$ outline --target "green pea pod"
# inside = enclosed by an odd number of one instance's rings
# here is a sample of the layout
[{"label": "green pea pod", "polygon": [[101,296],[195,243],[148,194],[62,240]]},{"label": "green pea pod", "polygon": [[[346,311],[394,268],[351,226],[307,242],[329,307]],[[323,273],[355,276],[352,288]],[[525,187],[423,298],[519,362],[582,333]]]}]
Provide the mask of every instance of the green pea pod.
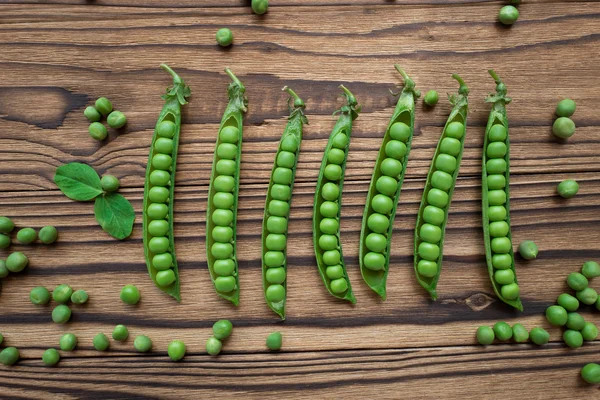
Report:
[{"label": "green pea pod", "polygon": [[[288,224],[291,201],[291,195],[294,183],[296,170],[303,130],[303,125],[308,123],[304,114],[305,104],[292,89],[286,87],[282,88],[291,95],[288,101],[290,113],[286,127],[280,140],[272,171],[266,199],[262,231],[262,267],[264,295],[268,306],[283,319],[285,319],[285,307],[287,287],[287,245],[281,250],[272,250],[267,242],[269,235],[284,235],[287,241]],[[288,200],[274,199],[273,192],[277,198],[281,196],[276,185],[282,185],[289,188],[290,196]]]},{"label": "green pea pod", "polygon": [[342,190],[346,163],[352,129],[353,120],[357,118],[360,111],[355,96],[341,84],[341,87],[348,103],[339,110],[340,116],[330,136],[324,153],[316,187],[313,216],[313,240],[318,270],[328,291],[335,297],[356,303],[344,263],[340,237],[340,217]]},{"label": "green pea pod", "polygon": [[243,123],[243,115],[247,110],[247,100],[245,96],[245,87],[229,68],[224,71],[229,75],[232,81],[228,87],[229,102],[223,116],[217,138],[208,196],[206,240],[206,247],[208,267],[212,280],[218,295],[230,301],[237,306],[239,302],[239,288],[238,265],[236,253],[236,227]]},{"label": "green pea pod", "polygon": [[[360,270],[363,278],[369,287],[385,300],[386,296],[386,283],[389,267],[389,262],[393,224],[411,146],[414,128],[415,98],[420,97],[420,92],[416,90],[414,81],[396,64],[395,67],[404,78],[405,84],[383,138],[371,180],[364,211],[360,238],[359,253]],[[375,195],[383,195],[392,199],[393,208],[385,214],[375,211],[372,204]],[[386,245],[383,249],[377,248],[380,241],[385,241]]]},{"label": "green pea pod", "polygon": [[505,106],[512,101],[507,95],[507,90],[505,85],[494,71],[490,69],[489,74],[494,78],[496,85],[496,94],[491,94],[486,98],[486,102],[492,103],[484,138],[482,162],[482,212],[484,239],[487,264],[491,282],[496,295],[504,302],[523,312],[523,306],[519,296],[519,291],[515,268],[510,227],[509,162],[509,125]]},{"label": "green pea pod", "polygon": [[146,172],[143,203],[143,244],[148,271],[155,284],[163,291],[180,301],[180,287],[177,262],[175,251],[173,229],[173,206],[176,164],[181,123],[181,106],[187,104],[186,98],[191,95],[190,89],[180,77],[170,68],[165,64],[160,64],[162,68],[171,74],[173,78],[173,85],[163,96],[165,103],[155,126]]},{"label": "green pea pod", "polygon": [[433,299],[437,299],[436,287],[441,271],[444,239],[449,207],[459,171],[465,141],[468,106],[468,88],[464,82],[457,74],[451,76],[461,84],[457,95],[448,96],[453,108],[448,118],[434,154],[427,178],[423,195],[416,221],[414,251],[414,266],[416,277],[421,286],[427,290]]}]

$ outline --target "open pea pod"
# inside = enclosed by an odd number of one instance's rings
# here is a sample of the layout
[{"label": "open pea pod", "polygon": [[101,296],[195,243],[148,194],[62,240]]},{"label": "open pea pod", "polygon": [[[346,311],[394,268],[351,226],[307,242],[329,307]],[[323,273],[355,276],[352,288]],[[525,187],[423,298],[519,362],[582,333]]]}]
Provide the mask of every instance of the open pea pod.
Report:
[{"label": "open pea pod", "polygon": [[228,87],[229,102],[222,118],[217,138],[209,187],[206,226],[206,247],[208,268],[217,294],[237,305],[239,301],[239,286],[238,265],[236,253],[236,227],[243,125],[243,115],[247,110],[247,100],[245,96],[245,87],[235,75],[226,67],[225,72],[229,75],[232,81]]},{"label": "open pea pod", "polygon": [[492,103],[484,138],[482,161],[482,218],[487,266],[493,288],[499,299],[517,309],[523,310],[515,268],[510,225],[510,202],[509,181],[510,175],[509,160],[510,156],[509,127],[506,106],[511,100],[507,95],[507,88],[494,71],[490,70],[490,75],[494,78],[496,85],[496,94],[488,95],[486,102]]},{"label": "open pea pod", "polygon": [[[385,300],[386,296],[386,284],[389,268],[389,263],[393,225],[410,150],[414,129],[415,99],[420,96],[420,92],[416,90],[414,81],[396,64],[395,67],[404,78],[405,84],[383,138],[375,165],[368,193],[364,211],[360,238],[359,253],[360,270],[363,278],[369,287]],[[377,200],[383,195],[391,200],[392,208],[388,209],[389,202],[384,203]]]},{"label": "open pea pod", "polygon": [[448,212],[459,171],[463,152],[466,133],[468,106],[468,88],[462,79],[456,74],[451,76],[461,84],[457,95],[449,96],[453,107],[445,125],[437,145],[427,177],[424,191],[416,221],[414,249],[414,268],[417,279],[421,286],[426,289],[433,299],[437,299],[437,293],[436,289],[441,271],[443,254],[443,248]]},{"label": "open pea pod", "polygon": [[340,116],[330,135],[323,157],[316,188],[313,215],[313,235],[314,247],[318,270],[329,293],[337,298],[347,300],[352,303],[356,302],[346,270],[340,238],[340,215],[343,183],[346,163],[352,129],[353,120],[357,118],[360,108],[354,95],[342,85],[340,86],[348,103],[339,110]]},{"label": "open pea pod", "polygon": [[267,192],[262,230],[262,269],[264,296],[269,307],[284,320],[287,289],[287,238],[289,217],[292,198],[292,194],[303,131],[303,125],[308,123],[304,113],[305,104],[291,88],[283,87],[291,95],[288,103],[292,103],[289,118],[279,143]]},{"label": "open pea pod", "polygon": [[155,126],[146,172],[143,203],[143,243],[146,262],[149,273],[154,283],[163,291],[180,301],[180,286],[177,261],[175,251],[173,229],[173,205],[177,155],[181,124],[181,106],[187,104],[186,98],[190,96],[190,89],[180,77],[170,68],[163,63],[161,67],[173,76],[173,86],[169,88],[163,97],[165,103]]}]

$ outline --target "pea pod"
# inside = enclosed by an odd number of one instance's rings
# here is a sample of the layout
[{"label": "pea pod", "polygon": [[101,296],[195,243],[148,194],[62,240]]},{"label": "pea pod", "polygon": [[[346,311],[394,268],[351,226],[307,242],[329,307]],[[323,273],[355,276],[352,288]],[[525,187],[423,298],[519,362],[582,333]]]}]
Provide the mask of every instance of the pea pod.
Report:
[{"label": "pea pod", "polygon": [[162,68],[171,74],[173,78],[173,85],[163,96],[165,103],[155,126],[146,172],[143,203],[143,244],[148,271],[155,284],[163,291],[180,301],[180,287],[173,232],[173,205],[177,154],[181,124],[181,106],[187,104],[186,98],[190,96],[191,90],[185,83],[174,71],[165,64],[160,64]]},{"label": "pea pod", "polygon": [[330,135],[328,143],[325,149],[316,187],[313,216],[313,240],[318,270],[328,291],[335,297],[355,303],[356,302],[346,270],[344,262],[340,238],[340,215],[343,181],[353,122],[358,116],[360,109],[355,97],[348,89],[341,85],[348,104],[339,109],[340,116]]},{"label": "pea pod", "polygon": [[206,225],[206,247],[208,268],[217,294],[237,305],[239,301],[239,287],[238,266],[236,254],[236,228],[243,122],[243,115],[247,110],[247,100],[245,96],[245,87],[229,68],[224,71],[229,75],[232,81],[228,87],[229,102],[223,116],[216,142],[212,171],[209,188]]},{"label": "pea pod", "polygon": [[414,251],[414,267],[417,279],[421,286],[426,289],[433,299],[437,299],[437,293],[436,289],[442,266],[443,246],[448,213],[460,166],[465,141],[468,106],[468,87],[457,74],[451,76],[461,84],[457,95],[450,96],[450,101],[453,107],[440,138],[433,157],[416,221]]},{"label": "pea pod", "polygon": [[[285,319],[285,307],[287,287],[287,243],[281,250],[270,248],[280,246],[279,240],[283,237],[287,242],[287,236],[291,198],[304,124],[308,123],[304,114],[305,104],[292,89],[286,87],[282,88],[290,94],[289,103],[293,103],[293,108],[290,104],[290,116],[280,141],[272,171],[266,199],[262,231],[262,264],[263,284],[265,299],[269,307],[283,319]],[[272,235],[276,235],[276,240],[270,237]],[[289,187],[289,196],[287,195]]]},{"label": "pea pod", "polygon": [[482,212],[484,239],[487,264],[491,282],[496,295],[504,302],[522,311],[523,306],[519,296],[519,288],[516,275],[510,227],[509,172],[509,128],[506,107],[512,100],[506,96],[507,90],[505,85],[494,71],[490,69],[489,74],[494,78],[496,85],[496,93],[487,97],[486,101],[493,104],[489,117],[484,138],[482,162]]},{"label": "pea pod", "polygon": [[[420,92],[416,90],[414,81],[396,64],[395,67],[404,78],[405,84],[383,138],[371,180],[364,211],[360,238],[359,253],[360,270],[363,278],[369,287],[385,300],[386,296],[386,283],[389,267],[389,262],[393,223],[404,177],[412,140],[414,128],[415,98],[420,97]],[[393,207],[388,212],[380,213],[373,208],[378,206],[376,196],[384,196],[391,199]]]}]

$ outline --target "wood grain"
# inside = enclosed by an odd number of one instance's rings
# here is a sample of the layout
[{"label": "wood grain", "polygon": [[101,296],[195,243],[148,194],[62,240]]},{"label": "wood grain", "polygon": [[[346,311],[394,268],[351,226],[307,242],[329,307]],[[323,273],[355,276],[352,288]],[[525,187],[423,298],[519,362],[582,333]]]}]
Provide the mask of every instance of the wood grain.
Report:
[{"label": "wood grain", "polygon": [[[80,1],[76,0],[36,1],[0,1],[0,214],[13,218],[19,227],[57,225],[61,237],[55,245],[12,246],[10,251],[25,251],[32,261],[26,271],[3,279],[0,294],[0,329],[7,345],[20,347],[23,359],[16,367],[0,367],[0,398],[206,398],[210,397],[289,398],[399,398],[498,398],[506,393],[525,398],[562,398],[598,395],[598,388],[584,384],[577,374],[585,362],[599,362],[597,341],[574,351],[562,345],[560,329],[550,329],[542,313],[566,289],[565,276],[589,259],[600,259],[598,232],[600,201],[599,58],[600,2],[530,0],[520,6],[521,18],[510,30],[496,23],[500,1],[442,0],[272,1],[268,15],[254,16],[245,1]],[[402,85],[391,64],[400,63],[422,91],[437,88],[443,100],[432,110],[417,106],[415,137],[395,223],[387,302],[382,302],[363,284],[358,267],[358,241],[364,201],[380,141],[396,101],[388,91]],[[508,107],[511,131],[511,212],[514,243],[532,238],[541,249],[536,261],[516,260],[525,310],[521,315],[495,299],[487,274],[481,233],[480,156],[489,105],[483,99],[495,86],[486,71],[493,67],[506,82],[513,103]],[[175,235],[182,282],[182,302],[177,304],[154,287],[147,275],[141,244],[141,208],[148,147],[169,77],[156,66],[167,61],[192,87],[193,97],[184,110],[175,201]],[[207,271],[204,245],[206,199],[217,128],[227,101],[224,67],[229,65],[247,86],[250,106],[245,122],[238,221],[241,303],[237,309],[216,297]],[[470,110],[465,153],[450,213],[438,302],[431,302],[413,277],[412,256],[414,222],[431,157],[451,106],[443,97],[459,87],[449,76],[458,72],[470,86]],[[343,194],[342,235],[345,258],[358,303],[354,307],[326,294],[314,264],[311,221],[313,194],[323,149],[335,120],[330,114],[342,104],[338,84],[347,84],[364,107],[354,126]],[[273,159],[287,113],[284,85],[292,86],[306,102],[309,121],[302,143],[290,222],[287,320],[283,323],[265,306],[260,278],[260,232],[266,190]],[[110,238],[95,223],[92,203],[74,203],[59,192],[52,180],[56,166],[72,161],[87,162],[101,174],[110,173],[121,178],[122,191],[138,213],[132,237],[120,243]],[[500,320],[544,327],[551,332],[551,344],[541,347],[500,343],[486,348],[474,345],[475,327]],[[63,282],[90,292],[90,303],[73,307],[73,321],[62,327],[50,322],[51,307],[35,307],[27,301],[30,288],[41,285],[51,288]],[[124,132],[110,132],[109,139],[100,144],[90,139],[82,110],[100,96],[107,96],[130,120]],[[565,96],[577,100],[577,133],[565,143],[550,134],[555,104]],[[230,317],[236,327],[219,358],[208,357],[203,350],[214,320]],[[80,349],[64,354],[59,368],[44,368],[39,357],[67,331],[79,335]],[[96,332],[110,333],[118,322],[128,325],[132,337],[125,343],[112,343],[110,352],[97,353],[90,344]],[[117,297],[125,282],[139,286],[144,298],[136,308],[122,304]],[[567,201],[555,196],[555,185],[566,177],[580,181],[580,194]],[[167,361],[166,346],[176,338],[188,344],[188,356],[178,364]],[[217,47],[213,34],[221,26],[231,26],[236,40],[231,50]],[[284,333],[284,349],[279,355],[265,351],[265,336],[276,329]],[[133,335],[146,334],[154,340],[154,351],[147,356],[132,352]],[[583,310],[586,319],[600,323],[591,308]]]}]

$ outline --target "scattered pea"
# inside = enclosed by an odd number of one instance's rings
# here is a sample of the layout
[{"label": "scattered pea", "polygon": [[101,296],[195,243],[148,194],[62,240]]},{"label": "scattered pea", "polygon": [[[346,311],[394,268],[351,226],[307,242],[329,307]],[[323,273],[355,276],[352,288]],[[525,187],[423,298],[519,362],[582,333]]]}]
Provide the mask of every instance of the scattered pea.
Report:
[{"label": "scattered pea", "polygon": [[226,47],[231,45],[233,41],[233,35],[232,31],[228,28],[222,28],[217,31],[216,36],[216,40],[219,45],[223,47]]},{"label": "scattered pea", "polygon": [[564,331],[563,336],[563,341],[571,348],[578,348],[582,346],[583,344],[583,339],[582,334],[578,331],[570,329],[568,329]]},{"label": "scattered pea", "polygon": [[181,341],[176,340],[171,342],[168,346],[168,354],[172,361],[178,361],[182,359],[185,355],[186,351],[186,345]]},{"label": "scattered pea", "polygon": [[104,116],[107,116],[113,109],[112,103],[105,97],[101,97],[97,99],[95,103],[95,107],[98,112]]},{"label": "scattered pea", "polygon": [[111,128],[115,129],[119,129],[126,125],[127,121],[125,114],[119,111],[113,111],[108,115],[107,119],[107,123]]},{"label": "scattered pea", "polygon": [[52,366],[56,365],[59,361],[60,359],[60,355],[56,349],[52,348],[51,348],[49,349],[48,349],[43,353],[42,358],[43,363],[47,366]]},{"label": "scattered pea", "polygon": [[105,175],[101,178],[101,186],[104,191],[109,192],[113,192],[119,189],[120,185],[119,179],[113,175],[107,175],[109,174]]},{"label": "scattered pea", "polygon": [[137,304],[140,300],[140,291],[136,286],[132,285],[127,285],[122,288],[120,295],[121,302],[131,305]]},{"label": "scattered pea", "polygon": [[600,266],[597,262],[593,261],[588,261],[584,263],[582,267],[581,272],[585,277],[589,279],[594,278],[600,276]]},{"label": "scattered pea", "polygon": [[49,291],[44,287],[39,286],[41,287],[36,287],[31,290],[30,295],[29,297],[32,304],[39,305],[44,305],[49,303],[51,297]]},{"label": "scattered pea", "polygon": [[152,341],[148,336],[142,335],[137,335],[134,341],[134,347],[137,351],[142,353],[149,352],[152,348]]},{"label": "scattered pea", "polygon": [[576,291],[581,291],[588,287],[588,279],[582,274],[577,272],[573,272],[568,275],[567,279],[567,283],[570,288]]},{"label": "scattered pea", "polygon": [[593,289],[589,287],[588,287],[576,293],[576,296],[580,302],[587,305],[591,305],[595,304],[598,299],[598,293]]},{"label": "scattered pea", "polygon": [[566,293],[560,294],[557,299],[557,303],[561,306],[566,310],[570,312],[572,312],[576,311],[579,307],[579,300],[575,297],[569,294]]},{"label": "scattered pea", "polygon": [[102,123],[98,122],[92,122],[89,126],[88,130],[91,137],[96,140],[101,141],[105,139],[107,137],[108,133],[106,129]]},{"label": "scattered pea", "polygon": [[588,363],[582,368],[580,372],[581,376],[587,383],[594,384],[600,383],[600,365],[593,363]]},{"label": "scattered pea", "polygon": [[579,187],[578,183],[574,180],[564,180],[557,185],[557,192],[560,196],[564,198],[569,199],[573,197],[577,194]]},{"label": "scattered pea", "polygon": [[566,310],[560,306],[554,305],[546,308],[546,317],[549,323],[554,326],[563,326],[567,323],[568,315]]},{"label": "scattered pea", "polygon": [[53,226],[45,226],[40,229],[40,230],[38,235],[41,242],[45,244],[50,244],[54,243],[57,239],[58,238],[58,234],[57,229]]},{"label": "scattered pea", "polygon": [[501,8],[498,17],[499,21],[504,25],[511,25],[515,23],[519,17],[519,12],[516,7],[515,7],[511,5],[508,5]]},{"label": "scattered pea", "polygon": [[530,337],[532,342],[537,345],[543,345],[547,343],[548,343],[550,335],[549,334],[545,329],[538,327],[534,327],[530,332]]},{"label": "scattered pea", "polygon": [[528,240],[521,242],[518,249],[520,255],[526,260],[532,260],[536,258],[538,254],[538,248],[536,244],[532,241]]},{"label": "scattered pea", "polygon": [[73,351],[77,345],[78,341],[77,336],[71,333],[66,333],[60,338],[59,345],[60,349],[64,351]]},{"label": "scattered pea", "polygon": [[114,340],[120,341],[124,341],[128,338],[129,334],[127,327],[125,325],[119,324],[120,325],[116,325],[112,333],[112,336]]},{"label": "scattered pea", "polygon": [[493,342],[495,338],[495,334],[493,329],[488,326],[480,326],[477,330],[476,336],[478,341],[481,345],[488,345],[492,343]]},{"label": "scattered pea", "polygon": [[5,249],[9,247],[11,243],[11,240],[9,236],[4,234],[0,234],[0,249]]},{"label": "scattered pea", "polygon": [[59,324],[63,324],[69,321],[69,320],[71,316],[71,309],[67,306],[63,304],[59,305],[53,309],[52,314],[52,319],[55,323]]},{"label": "scattered pea", "polygon": [[530,335],[526,328],[521,324],[519,323],[515,323],[512,328],[513,334],[513,338],[515,342],[520,343],[527,342],[529,338]]},{"label": "scattered pea", "polygon": [[6,261],[2,259],[0,259],[0,279],[4,278],[8,276],[10,271],[8,269],[6,265]]},{"label": "scattered pea", "polygon": [[574,113],[576,109],[576,104],[573,100],[566,98],[559,102],[556,108],[556,115],[560,117],[565,117],[570,118]]},{"label": "scattered pea", "polygon": [[568,313],[566,325],[567,328],[570,329],[574,330],[579,331],[584,328],[585,322],[584,318],[580,314],[575,312],[570,312],[572,313]]},{"label": "scattered pea", "polygon": [[94,348],[98,351],[106,351],[109,347],[110,343],[108,337],[103,333],[98,333],[93,339],[92,343],[93,343]]},{"label": "scattered pea", "polygon": [[219,340],[223,340],[227,338],[231,335],[233,327],[231,322],[228,320],[218,320],[213,326],[213,334],[215,338]]},{"label": "scattered pea", "polygon": [[508,323],[500,321],[495,324],[494,323],[493,329],[496,337],[500,340],[508,340],[513,336],[513,332],[512,329]]},{"label": "scattered pea", "polygon": [[21,228],[17,233],[17,239],[20,243],[24,244],[28,244],[32,243],[37,239],[37,235],[36,231],[32,228]]},{"label": "scattered pea", "polygon": [[9,366],[15,364],[19,359],[20,355],[18,349],[14,347],[7,347],[0,352],[0,363],[6,366]]},{"label": "scattered pea", "polygon": [[209,355],[214,356],[218,355],[221,352],[222,348],[222,341],[213,336],[212,336],[207,339],[206,346],[206,350]]},{"label": "scattered pea", "polygon": [[102,116],[94,106],[88,106],[84,111],[84,116],[91,122],[96,122],[100,121]]},{"label": "scattered pea", "polygon": [[430,90],[425,94],[424,99],[424,103],[429,106],[431,107],[435,106],[438,102],[439,98],[438,92],[434,90]]},{"label": "scattered pea", "polygon": [[75,304],[83,304],[87,302],[88,300],[88,295],[86,291],[82,290],[77,290],[76,292],[75,290],[71,296],[71,301]]},{"label": "scattered pea", "polygon": [[11,272],[19,272],[23,270],[27,266],[29,261],[27,257],[21,252],[13,252],[7,257],[6,262],[6,268]]},{"label": "scattered pea", "polygon": [[282,334],[279,332],[272,332],[267,336],[266,343],[267,348],[271,350],[276,351],[280,350],[282,345]]},{"label": "scattered pea", "polygon": [[0,216],[0,233],[6,234],[12,232],[14,228],[14,224],[12,220],[8,217]]},{"label": "scattered pea", "polygon": [[590,322],[585,322],[584,326],[583,327],[580,331],[584,340],[589,341],[595,340],[598,337],[599,331],[596,325]]},{"label": "scattered pea", "polygon": [[556,137],[564,139],[571,137],[575,133],[576,127],[574,121],[569,118],[565,117],[560,117],[555,120],[552,128],[552,132]]},{"label": "scattered pea", "polygon": [[66,303],[70,300],[72,293],[73,295],[73,290],[69,285],[65,284],[61,284],[56,287],[53,292],[52,295],[53,300],[60,304],[62,304]]}]

